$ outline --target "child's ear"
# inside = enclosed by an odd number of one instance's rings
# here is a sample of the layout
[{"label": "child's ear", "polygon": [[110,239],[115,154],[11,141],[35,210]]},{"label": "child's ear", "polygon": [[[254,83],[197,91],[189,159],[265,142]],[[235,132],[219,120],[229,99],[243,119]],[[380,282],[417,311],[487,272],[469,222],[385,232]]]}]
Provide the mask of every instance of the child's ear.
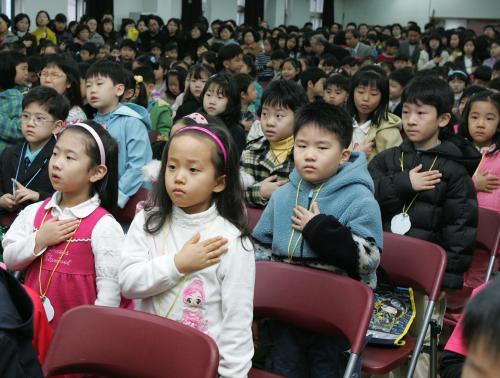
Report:
[{"label": "child's ear", "polygon": [[229,60],[225,60],[224,62],[223,60],[223,67],[226,69],[228,69],[230,64],[230,61]]},{"label": "child's ear", "polygon": [[343,149],[341,153],[340,163],[342,164],[346,163],[349,159],[351,155],[351,151],[350,150],[346,148],[347,149]]},{"label": "child's ear", "polygon": [[124,94],[125,90],[125,85],[123,84],[116,84],[115,87],[115,92],[117,96],[117,97],[121,97]]},{"label": "child's ear", "polygon": [[440,128],[442,128],[448,125],[450,121],[452,116],[451,113],[444,113],[438,116],[438,124]]},{"label": "child's ear", "polygon": [[309,80],[307,83],[307,87],[313,89],[314,87],[314,82],[313,84],[312,80]]},{"label": "child's ear", "polygon": [[53,135],[57,135],[61,132],[64,125],[64,121],[62,120],[57,120],[56,122],[55,120],[53,131],[52,129],[52,133]]},{"label": "child's ear", "polygon": [[226,175],[221,175],[223,176],[219,176],[216,180],[216,184],[213,189],[214,194],[215,193],[219,193],[223,191],[225,189],[226,185]]},{"label": "child's ear", "polygon": [[107,168],[106,166],[101,164],[102,165],[98,165],[92,169],[92,174],[90,177],[90,182],[94,183],[102,179],[107,173]]}]

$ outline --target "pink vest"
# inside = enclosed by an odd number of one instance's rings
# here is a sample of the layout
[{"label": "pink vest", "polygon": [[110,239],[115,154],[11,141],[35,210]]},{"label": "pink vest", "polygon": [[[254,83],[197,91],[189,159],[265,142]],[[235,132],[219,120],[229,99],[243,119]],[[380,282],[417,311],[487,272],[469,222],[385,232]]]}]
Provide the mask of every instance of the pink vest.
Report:
[{"label": "pink vest", "polygon": [[[62,314],[66,311],[74,307],[85,304],[94,304],[97,297],[95,264],[91,243],[92,230],[98,221],[109,212],[99,207],[88,216],[82,220],[66,252],[52,278],[49,288],[45,295],[50,299],[56,313],[50,324],[55,329]],[[36,259],[28,268],[26,273],[25,284],[40,294],[40,290],[38,278],[41,258],[43,262],[41,277],[42,293],[46,291],[49,278],[67,243],[66,241],[57,245],[49,247],[40,258]],[[46,213],[45,206],[51,198],[47,198],[42,204],[36,214],[34,222],[34,229],[38,230]],[[49,209],[45,221],[53,218]]]},{"label": "pink vest", "polygon": [[[478,168],[476,172],[481,172],[485,171],[491,175],[495,175],[500,178],[500,150],[497,150],[491,153],[484,154]],[[484,192],[477,192],[478,203],[480,207],[485,208],[491,209],[496,211],[500,211],[500,187],[490,193]],[[475,182],[475,175],[472,180]]]}]

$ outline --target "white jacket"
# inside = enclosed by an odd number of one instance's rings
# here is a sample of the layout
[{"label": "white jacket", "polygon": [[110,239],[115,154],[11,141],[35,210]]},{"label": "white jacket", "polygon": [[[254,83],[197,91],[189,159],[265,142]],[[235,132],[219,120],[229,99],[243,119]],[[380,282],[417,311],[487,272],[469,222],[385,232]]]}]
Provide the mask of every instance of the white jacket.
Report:
[{"label": "white jacket", "polygon": [[[196,214],[186,214],[180,208],[174,207],[170,222],[156,235],[147,234],[144,230],[145,212],[141,211],[135,218],[127,234],[119,276],[119,281],[122,293],[126,297],[136,299],[136,309],[162,316],[166,316],[170,308],[169,318],[190,326],[208,334],[216,341],[220,352],[219,376],[233,378],[246,377],[251,367],[251,361],[254,350],[251,327],[253,318],[253,297],[255,277],[255,261],[253,247],[247,239],[243,246],[239,230],[218,214],[214,204],[207,211]],[[228,251],[222,258],[221,263],[187,275],[179,273],[174,262],[174,256],[197,232],[201,232],[201,241],[218,235],[228,239]]]}]

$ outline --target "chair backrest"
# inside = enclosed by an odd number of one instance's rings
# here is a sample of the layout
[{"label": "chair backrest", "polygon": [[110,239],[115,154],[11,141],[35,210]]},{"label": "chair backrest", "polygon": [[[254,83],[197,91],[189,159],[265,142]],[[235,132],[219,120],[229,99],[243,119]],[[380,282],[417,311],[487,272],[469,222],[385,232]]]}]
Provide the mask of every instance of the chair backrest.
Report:
[{"label": "chair backrest", "polygon": [[148,197],[149,191],[146,189],[141,187],[128,201],[124,208],[116,210],[113,215],[119,223],[124,224],[130,224],[134,218],[136,213],[137,205],[142,201],[146,201]]},{"label": "chair backrest", "polygon": [[258,317],[270,317],[284,321],[306,329],[333,335],[341,333],[351,342],[351,352],[358,354],[363,350],[366,333],[373,309],[373,293],[367,285],[355,280],[329,272],[285,263],[266,261],[257,261],[256,266],[256,274],[254,300],[254,314]]},{"label": "chair backrest", "polygon": [[250,230],[253,230],[256,225],[258,222],[263,212],[263,209],[249,207],[246,208],[247,212],[248,222],[248,226]]},{"label": "chair backrest", "polygon": [[62,316],[48,352],[43,369],[46,376],[75,373],[88,373],[116,377],[147,377],[151,378],[176,377],[195,378],[216,376],[219,362],[218,348],[210,337],[192,328],[171,320],[150,314],[118,308],[84,305],[70,310]]},{"label": "chair backrest", "polygon": [[500,252],[500,213],[494,210],[479,208],[479,217],[476,240],[476,249],[481,249],[487,251],[492,256],[497,256]]},{"label": "chair backrest", "polygon": [[425,291],[431,300],[436,301],[440,294],[442,282],[447,262],[447,256],[443,248],[436,244],[426,241],[407,236],[384,232],[384,247],[381,256],[381,266],[396,284],[407,285],[413,287],[418,287]]}]

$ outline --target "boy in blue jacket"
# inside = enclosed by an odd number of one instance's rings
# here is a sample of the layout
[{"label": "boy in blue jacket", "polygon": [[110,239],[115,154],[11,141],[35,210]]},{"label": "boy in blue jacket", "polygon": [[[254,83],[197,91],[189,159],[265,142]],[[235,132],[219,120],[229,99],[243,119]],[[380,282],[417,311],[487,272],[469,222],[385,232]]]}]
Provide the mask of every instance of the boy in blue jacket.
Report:
[{"label": "boy in blue jacket", "polygon": [[[383,237],[380,209],[373,195],[373,182],[368,172],[366,156],[362,153],[350,152],[348,148],[352,137],[352,122],[348,114],[342,109],[326,103],[314,102],[299,110],[295,118],[294,135],[295,139],[294,150],[295,168],[290,175],[290,181],[275,191],[253,233],[257,242],[272,248],[271,259],[306,265],[350,276],[366,283],[373,289],[376,285],[376,269],[379,263]],[[342,339],[312,333],[272,321],[269,325],[271,350],[267,357],[266,369],[290,377],[303,377],[342,376],[345,364],[342,354],[348,347],[347,342]]]},{"label": "boy in blue jacket", "polygon": [[94,120],[107,129],[111,136],[117,140],[119,147],[119,185],[118,206],[123,209],[127,202],[139,189],[143,183],[141,168],[152,160],[152,152],[148,135],[148,130],[150,123],[148,116],[144,117],[128,106],[120,104],[120,100],[125,90],[125,74],[121,65],[115,62],[102,60],[95,63],[88,69],[86,76],[86,96],[91,106],[97,110]]}]

